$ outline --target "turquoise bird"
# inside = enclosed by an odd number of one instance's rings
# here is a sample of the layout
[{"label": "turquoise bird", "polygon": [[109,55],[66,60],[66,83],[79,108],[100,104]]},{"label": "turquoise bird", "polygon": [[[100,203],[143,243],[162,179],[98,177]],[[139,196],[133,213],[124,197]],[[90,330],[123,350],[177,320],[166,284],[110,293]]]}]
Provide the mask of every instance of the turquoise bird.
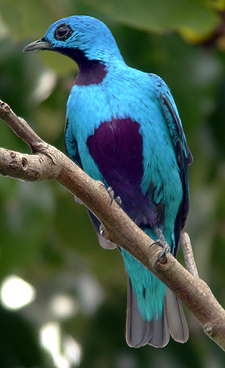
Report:
[{"label": "turquoise bird", "polygon": [[[189,189],[188,166],[192,161],[192,156],[188,147],[177,108],[169,89],[163,80],[156,75],[143,72],[127,66],[123,59],[113,36],[104,23],[92,17],[86,16],[71,16],[60,20],[51,25],[43,37],[25,47],[24,51],[35,50],[50,50],[58,52],[71,58],[78,64],[79,70],[68,100],[65,134],[65,143],[68,156],[92,178],[103,182],[107,189],[112,188],[114,194],[120,198],[122,208],[141,229],[154,240],[157,241],[157,230],[161,231],[169,246],[172,254],[176,256],[181,232],[185,224],[189,208]],[[128,298],[126,332],[127,343],[131,346],[138,347],[148,344],[158,347],[164,347],[168,342],[171,335],[175,341],[186,342],[188,338],[188,328],[182,308],[178,299],[162,282],[127,252],[121,249],[128,275]],[[115,248],[116,246],[105,239],[100,232],[101,224],[94,214],[89,211],[89,215],[96,230],[100,244],[105,248]]]}]

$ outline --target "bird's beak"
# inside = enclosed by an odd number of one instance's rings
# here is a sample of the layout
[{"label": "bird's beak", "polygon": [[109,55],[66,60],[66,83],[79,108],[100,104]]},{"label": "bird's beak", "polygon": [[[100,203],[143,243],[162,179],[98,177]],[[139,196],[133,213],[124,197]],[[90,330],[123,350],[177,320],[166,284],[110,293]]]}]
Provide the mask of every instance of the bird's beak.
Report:
[{"label": "bird's beak", "polygon": [[27,45],[23,50],[24,51],[43,50],[52,50],[52,46],[50,42],[46,41],[42,40],[44,39],[40,39],[38,40],[33,42]]}]

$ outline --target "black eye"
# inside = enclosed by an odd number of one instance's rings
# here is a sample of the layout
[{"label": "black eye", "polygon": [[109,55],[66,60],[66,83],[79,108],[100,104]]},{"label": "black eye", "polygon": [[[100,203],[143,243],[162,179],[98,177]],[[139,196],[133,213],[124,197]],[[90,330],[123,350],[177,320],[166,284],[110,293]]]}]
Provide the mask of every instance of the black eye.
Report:
[{"label": "black eye", "polygon": [[68,39],[72,34],[73,33],[72,30],[69,25],[63,24],[62,24],[58,26],[55,31],[55,37],[57,40],[64,41]]}]

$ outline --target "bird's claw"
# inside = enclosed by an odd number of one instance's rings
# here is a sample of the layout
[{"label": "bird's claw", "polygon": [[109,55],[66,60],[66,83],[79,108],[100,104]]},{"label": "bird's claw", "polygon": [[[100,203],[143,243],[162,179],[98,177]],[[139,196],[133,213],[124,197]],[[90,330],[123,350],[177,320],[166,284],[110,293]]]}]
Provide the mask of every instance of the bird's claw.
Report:
[{"label": "bird's claw", "polygon": [[109,194],[111,200],[110,205],[111,206],[114,199],[116,203],[120,206],[121,206],[122,202],[121,198],[119,196],[115,197],[114,198],[115,194],[115,193],[113,189],[111,188],[113,187],[108,187],[107,191]]},{"label": "bird's claw", "polygon": [[170,247],[167,242],[165,238],[161,229],[157,229],[156,228],[155,233],[158,237],[158,239],[152,244],[157,244],[161,246],[162,248],[162,250],[156,261],[157,264],[160,260],[160,263],[165,263],[166,259],[166,255],[169,251],[170,253]]},{"label": "bird's claw", "polygon": [[105,232],[103,224],[100,224],[99,229],[99,234],[102,236],[104,236],[104,232]]}]

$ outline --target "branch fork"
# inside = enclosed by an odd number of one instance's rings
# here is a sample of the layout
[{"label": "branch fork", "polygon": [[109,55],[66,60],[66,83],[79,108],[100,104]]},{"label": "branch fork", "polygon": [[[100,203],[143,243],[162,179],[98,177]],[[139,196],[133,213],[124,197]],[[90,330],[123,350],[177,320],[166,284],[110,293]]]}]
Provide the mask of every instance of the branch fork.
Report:
[{"label": "branch fork", "polygon": [[129,218],[115,201],[111,202],[103,183],[93,180],[65,155],[54,147],[46,143],[36,134],[25,120],[17,116],[6,103],[0,100],[0,116],[11,129],[24,141],[30,146],[32,154],[25,154],[5,149],[0,147],[0,174],[14,178],[31,182],[35,181],[54,180],[63,186],[77,197],[95,214],[103,225],[104,235],[111,242],[117,244],[131,254],[171,289],[194,314],[203,328],[204,332],[225,351],[225,311],[216,300],[208,286],[199,278],[192,251],[190,240],[187,234],[183,234],[181,241],[185,250],[184,254],[187,270],[170,253],[166,253],[165,260],[160,258],[162,248],[150,238]]}]

